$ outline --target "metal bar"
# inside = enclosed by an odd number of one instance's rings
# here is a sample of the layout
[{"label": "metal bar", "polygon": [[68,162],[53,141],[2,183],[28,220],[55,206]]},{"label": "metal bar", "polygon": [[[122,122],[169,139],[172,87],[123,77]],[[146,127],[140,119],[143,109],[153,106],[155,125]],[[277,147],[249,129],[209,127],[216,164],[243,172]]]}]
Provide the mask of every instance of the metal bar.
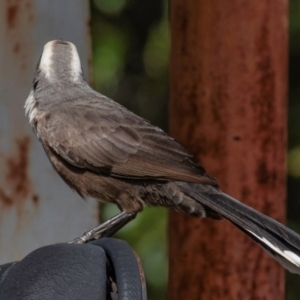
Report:
[{"label": "metal bar", "polygon": [[35,67],[45,43],[54,39],[64,39],[72,41],[78,48],[83,64],[84,73],[89,77],[89,67],[91,56],[91,41],[89,29],[89,1],[71,0],[64,1],[56,0],[50,1],[44,0],[8,1],[0,0],[0,91],[1,96],[0,101],[0,264],[11,261],[18,260],[31,251],[46,244],[67,241],[81,234],[97,224],[98,216],[97,202],[93,201],[83,201],[73,192],[69,189],[52,168],[41,146],[32,132],[24,115],[24,103],[30,91]]},{"label": "metal bar", "polygon": [[[272,1],[216,0],[209,1],[173,0],[171,4],[171,25],[172,29],[170,125],[172,135],[190,149],[202,163],[206,170],[218,179],[222,190],[281,222],[285,221],[285,199],[286,193],[285,180],[287,76],[287,1],[276,0]],[[196,220],[171,212],[169,225],[170,277],[168,292],[168,299],[284,299],[284,270],[245,235],[239,231],[226,221]]]}]

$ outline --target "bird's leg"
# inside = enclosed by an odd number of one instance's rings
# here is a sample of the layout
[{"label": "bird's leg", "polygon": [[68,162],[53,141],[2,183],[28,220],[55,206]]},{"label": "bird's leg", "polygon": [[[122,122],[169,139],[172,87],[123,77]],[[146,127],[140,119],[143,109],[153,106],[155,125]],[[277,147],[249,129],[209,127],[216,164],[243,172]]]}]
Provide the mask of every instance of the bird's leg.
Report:
[{"label": "bird's leg", "polygon": [[83,244],[89,241],[94,239],[98,239],[104,236],[107,237],[111,236],[126,225],[127,224],[136,217],[137,212],[126,212],[124,211],[119,214],[115,216],[103,223],[89,231],[85,233],[81,236],[69,242],[70,244],[75,243],[79,244]]}]

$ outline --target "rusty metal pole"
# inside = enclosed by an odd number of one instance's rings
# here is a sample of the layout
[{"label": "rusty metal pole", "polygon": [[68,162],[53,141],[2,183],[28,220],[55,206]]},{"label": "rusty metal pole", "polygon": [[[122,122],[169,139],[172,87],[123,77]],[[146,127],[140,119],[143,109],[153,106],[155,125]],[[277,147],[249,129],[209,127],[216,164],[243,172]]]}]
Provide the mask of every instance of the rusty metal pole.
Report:
[{"label": "rusty metal pole", "polygon": [[21,259],[32,250],[47,244],[62,242],[70,240],[96,225],[98,221],[98,204],[94,201],[84,201],[67,187],[53,169],[40,144],[30,128],[24,112],[24,103],[31,89],[35,67],[42,52],[44,44],[50,40],[63,38],[72,41],[77,45],[81,58],[85,75],[89,76],[89,65],[91,57],[91,45],[89,27],[89,1],[73,0],[62,1],[58,0],[49,1],[45,0],[0,0],[0,264]]},{"label": "rusty metal pole", "polygon": [[[222,190],[281,222],[285,221],[285,176],[287,77],[287,1],[278,0],[268,1],[225,0],[173,0],[171,4],[171,80],[170,125],[171,134],[188,148],[199,160],[207,171],[218,178]],[[238,300],[243,299],[284,299],[284,270],[244,234],[227,221],[199,220],[189,218],[170,211],[169,232],[170,266],[169,275],[168,299]]]}]

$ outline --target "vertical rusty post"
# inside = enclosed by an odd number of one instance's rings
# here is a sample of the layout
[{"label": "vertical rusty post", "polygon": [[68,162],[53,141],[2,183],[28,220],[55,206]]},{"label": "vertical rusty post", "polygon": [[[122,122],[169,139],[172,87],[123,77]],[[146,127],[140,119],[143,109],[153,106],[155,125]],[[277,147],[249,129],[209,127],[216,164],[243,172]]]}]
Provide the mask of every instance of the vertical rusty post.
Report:
[{"label": "vertical rusty post", "polygon": [[[218,178],[222,190],[281,222],[285,221],[285,173],[286,130],[287,70],[287,1],[206,0],[173,0],[171,4],[171,32],[172,36],[171,57],[171,81],[170,126],[171,134],[188,148],[200,161],[207,171]],[[170,266],[169,275],[168,299],[231,299],[284,299],[284,270],[269,257],[252,241],[227,221],[197,220],[182,216],[170,211],[169,232]]]},{"label": "vertical rusty post", "polygon": [[30,128],[24,112],[24,103],[31,89],[35,66],[41,54],[44,44],[50,40],[63,38],[69,40],[76,44],[80,54],[85,74],[89,76],[89,68],[91,48],[89,28],[89,1],[73,0],[62,1],[58,0],[0,0],[0,171],[0,264],[21,259],[31,251],[46,244],[68,241],[96,225],[98,221],[98,207],[95,201],[86,202],[68,188],[53,169],[40,144]]}]

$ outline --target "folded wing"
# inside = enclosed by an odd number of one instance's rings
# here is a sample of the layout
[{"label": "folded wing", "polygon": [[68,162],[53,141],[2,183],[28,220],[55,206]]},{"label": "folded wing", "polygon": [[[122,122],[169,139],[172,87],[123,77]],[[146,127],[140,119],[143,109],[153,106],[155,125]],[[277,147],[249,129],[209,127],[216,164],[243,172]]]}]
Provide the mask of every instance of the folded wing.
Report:
[{"label": "folded wing", "polygon": [[78,105],[74,104],[52,109],[41,117],[37,126],[38,135],[43,138],[44,142],[64,160],[76,167],[98,172],[108,172],[111,176],[135,179],[177,180],[217,185],[216,180],[205,173],[205,171],[181,145],[161,130],[143,119],[134,115],[122,107],[118,109],[108,109],[109,105],[104,108],[97,103],[93,105]]}]

